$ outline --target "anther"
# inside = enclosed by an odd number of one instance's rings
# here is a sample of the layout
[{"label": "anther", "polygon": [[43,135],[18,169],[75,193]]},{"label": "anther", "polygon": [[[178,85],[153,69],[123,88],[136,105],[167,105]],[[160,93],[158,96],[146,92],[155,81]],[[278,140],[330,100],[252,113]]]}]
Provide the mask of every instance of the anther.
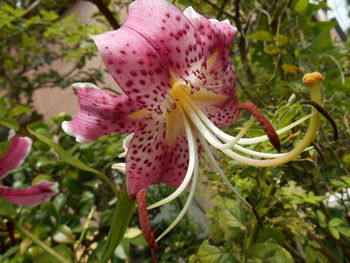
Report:
[{"label": "anther", "polygon": [[279,153],[281,150],[281,145],[279,137],[271,123],[260,111],[257,107],[257,106],[252,103],[248,102],[239,105],[239,108],[247,111],[251,113],[258,121],[262,126],[269,139],[271,143],[277,150]]},{"label": "anther", "polygon": [[304,84],[309,85],[311,85],[317,82],[319,82],[323,80],[324,78],[322,74],[318,72],[314,72],[312,73],[308,73],[304,75],[302,80]]}]

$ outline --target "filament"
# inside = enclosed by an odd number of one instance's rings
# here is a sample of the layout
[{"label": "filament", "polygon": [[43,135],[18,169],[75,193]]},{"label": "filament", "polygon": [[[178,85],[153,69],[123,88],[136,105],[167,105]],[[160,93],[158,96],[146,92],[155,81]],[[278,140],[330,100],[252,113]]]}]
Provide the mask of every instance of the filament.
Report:
[{"label": "filament", "polygon": [[184,179],[181,184],[172,194],[165,198],[149,206],[148,209],[152,209],[160,206],[170,202],[179,196],[185,189],[190,181],[191,177],[192,177],[195,165],[198,161],[198,157],[197,144],[195,139],[194,138],[191,128],[181,107],[178,107],[182,118],[185,129],[187,139],[188,143],[189,153],[189,162],[187,171],[185,176]]}]

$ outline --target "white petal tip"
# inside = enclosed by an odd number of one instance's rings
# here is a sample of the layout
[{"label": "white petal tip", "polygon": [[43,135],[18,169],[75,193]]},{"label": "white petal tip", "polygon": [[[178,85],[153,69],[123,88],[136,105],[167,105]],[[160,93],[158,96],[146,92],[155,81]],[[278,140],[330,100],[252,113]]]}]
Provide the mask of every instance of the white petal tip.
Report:
[{"label": "white petal tip", "polygon": [[74,136],[70,129],[69,125],[68,127],[69,121],[63,121],[61,125],[62,128],[64,132],[71,136]]},{"label": "white petal tip", "polygon": [[76,89],[83,88],[94,88],[99,89],[95,84],[86,82],[87,83],[75,83],[71,85]]},{"label": "white petal tip", "polygon": [[[50,190],[54,193],[58,193],[59,191],[58,184],[56,181],[55,184],[54,182],[50,188]],[[49,183],[51,183],[50,181]]]},{"label": "white petal tip", "polygon": [[216,22],[214,23],[219,22],[220,22],[220,21],[214,18],[210,18],[209,21],[212,22]]},{"label": "white petal tip", "polygon": [[81,143],[87,142],[90,140],[87,140],[87,139],[76,134],[75,134],[69,125],[70,121],[65,121],[63,122],[62,122],[61,126],[64,132],[73,137],[75,137],[76,141],[76,142]]},{"label": "white petal tip", "polygon": [[124,163],[116,163],[114,164],[113,164],[111,168],[119,171],[120,172],[125,174],[126,172],[126,164]]},{"label": "white petal tip", "polygon": [[9,132],[8,140],[9,140],[13,137],[14,137],[16,133],[15,132],[12,128]]},{"label": "white petal tip", "polygon": [[187,18],[198,19],[200,18],[199,14],[191,7],[193,6],[190,6],[186,8],[183,12],[183,13]]},{"label": "white petal tip", "polygon": [[137,1],[137,0],[134,1],[129,4],[128,10],[130,10],[132,7]]},{"label": "white petal tip", "polygon": [[[222,21],[221,22],[231,25],[230,21],[227,19],[226,19]],[[236,28],[236,30],[237,30],[237,29]]]},{"label": "white petal tip", "polygon": [[237,29],[236,27],[232,26],[233,28],[234,34],[236,34],[238,30]]}]

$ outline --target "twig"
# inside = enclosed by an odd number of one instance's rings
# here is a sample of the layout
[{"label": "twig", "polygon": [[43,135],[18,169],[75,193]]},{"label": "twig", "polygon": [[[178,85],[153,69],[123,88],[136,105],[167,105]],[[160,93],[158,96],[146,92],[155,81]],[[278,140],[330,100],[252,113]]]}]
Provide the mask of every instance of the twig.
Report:
[{"label": "twig", "polygon": [[92,0],[92,2],[96,5],[99,10],[105,17],[109,23],[113,28],[113,29],[117,29],[121,26],[120,25],[109,8],[108,7],[104,2],[103,0]]},{"label": "twig", "polygon": [[[223,9],[222,13],[229,18],[233,20],[234,20],[234,15],[224,10]],[[216,9],[218,9],[218,6],[214,3],[209,0],[204,0],[204,2],[205,2],[211,6]]]},{"label": "twig", "polygon": [[240,36],[238,42],[238,46],[240,50],[240,55],[241,61],[243,65],[243,69],[245,70],[247,77],[248,80],[251,84],[255,82],[255,78],[253,74],[249,63],[247,54],[246,41],[245,39],[240,16],[240,0],[235,0],[234,2],[235,10],[235,14],[233,18],[236,26],[239,32],[240,32]]},{"label": "twig", "polygon": [[92,218],[95,211],[95,207],[92,207],[91,211],[90,212],[84,225],[83,230],[81,234],[74,250],[74,254],[75,256],[86,234],[90,224]]},{"label": "twig", "polygon": [[332,253],[323,242],[319,239],[310,231],[308,231],[309,236],[317,243],[320,245],[320,252],[330,260],[330,262],[337,263],[341,263],[339,259],[334,255]]},{"label": "twig", "polygon": [[217,15],[217,18],[220,19],[223,13],[225,7],[228,1],[229,0],[224,0],[221,6]]}]

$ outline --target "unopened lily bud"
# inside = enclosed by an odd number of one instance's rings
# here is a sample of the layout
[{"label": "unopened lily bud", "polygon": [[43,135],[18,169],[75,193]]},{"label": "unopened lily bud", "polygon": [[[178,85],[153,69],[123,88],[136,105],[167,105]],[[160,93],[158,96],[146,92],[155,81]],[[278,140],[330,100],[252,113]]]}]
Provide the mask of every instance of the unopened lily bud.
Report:
[{"label": "unopened lily bud", "polygon": [[314,72],[312,73],[308,73],[304,75],[302,80],[304,84],[309,85],[311,85],[315,83],[315,82],[319,82],[323,80],[324,78],[322,74],[318,72]]}]

